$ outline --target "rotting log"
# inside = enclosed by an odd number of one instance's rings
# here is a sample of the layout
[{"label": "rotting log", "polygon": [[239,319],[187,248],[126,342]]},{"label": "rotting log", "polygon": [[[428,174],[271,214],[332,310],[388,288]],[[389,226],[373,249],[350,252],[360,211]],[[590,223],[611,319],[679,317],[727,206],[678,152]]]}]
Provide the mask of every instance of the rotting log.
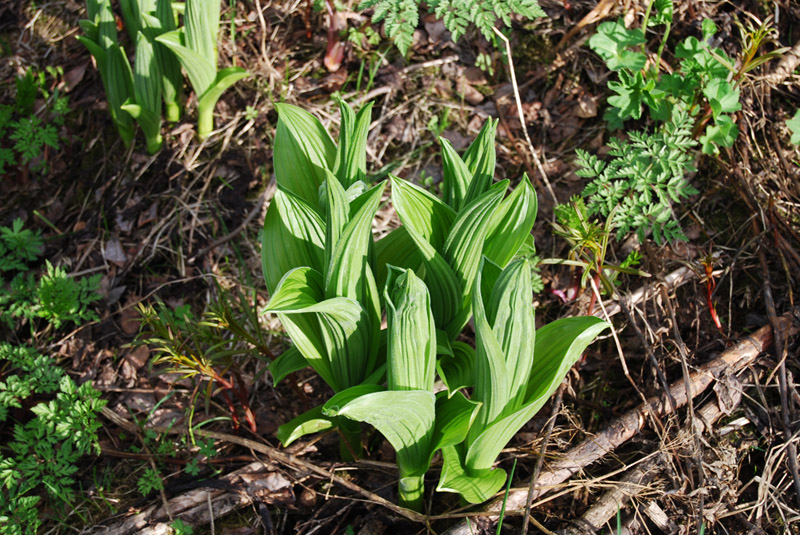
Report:
[{"label": "rotting log", "polygon": [[[539,477],[535,483],[534,499],[540,497],[556,487],[589,465],[602,458],[633,437],[643,429],[651,414],[660,417],[670,414],[672,410],[667,395],[652,399],[611,422],[604,430],[564,453],[563,457],[549,466]],[[720,377],[736,373],[755,362],[758,356],[772,346],[774,340],[772,326],[766,325],[726,350],[721,355],[705,364],[691,374],[689,382],[691,392],[687,393],[684,378],[679,379],[670,386],[669,393],[675,401],[676,408],[681,408],[687,403],[689,396],[693,398],[702,393]],[[526,483],[523,488],[511,490],[508,495],[505,506],[506,515],[523,514],[528,492]],[[800,330],[800,308],[794,308],[779,318],[780,326],[786,335],[795,334]],[[447,530],[443,535],[470,535],[470,526],[465,519]],[[504,503],[502,497],[492,501],[484,508],[484,512],[499,515]]]}]

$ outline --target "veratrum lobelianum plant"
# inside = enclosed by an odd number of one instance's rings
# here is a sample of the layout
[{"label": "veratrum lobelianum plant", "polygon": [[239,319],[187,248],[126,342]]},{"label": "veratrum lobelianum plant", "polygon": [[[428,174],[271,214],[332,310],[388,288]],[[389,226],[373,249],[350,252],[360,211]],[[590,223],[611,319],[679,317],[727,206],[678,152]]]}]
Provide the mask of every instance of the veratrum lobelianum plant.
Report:
[{"label": "veratrum lobelianum plant", "polygon": [[479,503],[488,499],[501,488],[506,479],[505,470],[492,467],[501,451],[522,426],[536,414],[560,385],[568,371],[598,334],[608,327],[607,323],[593,316],[569,318],[558,320],[536,330],[532,302],[531,270],[526,259],[514,261],[502,272],[484,259],[475,281],[473,305],[476,343],[474,383],[471,400],[481,404],[475,421],[469,429],[467,437],[462,444],[443,447],[444,463],[437,490],[458,493],[469,503]]},{"label": "veratrum lobelianum plant", "polygon": [[145,137],[148,154],[153,154],[162,148],[163,141],[161,133],[162,117],[162,97],[166,107],[168,120],[175,121],[179,118],[182,77],[179,64],[172,53],[162,45],[155,42],[156,37],[175,25],[171,4],[169,0],[122,0],[120,4],[127,31],[135,45],[135,60],[132,69],[123,47],[119,43],[115,18],[109,0],[87,0],[87,13],[90,19],[79,22],[85,34],[77,37],[94,57],[104,85],[112,117],[124,143],[128,146],[133,138],[132,118],[138,123]]},{"label": "veratrum lobelianum plant", "polygon": [[214,129],[213,112],[217,102],[224,91],[236,82],[250,75],[247,71],[239,67],[230,67],[217,71],[218,54],[217,43],[219,31],[220,11],[220,2],[213,0],[186,0],[183,27],[159,35],[156,40],[170,49],[177,57],[187,74],[198,100],[198,136],[201,140],[207,138]]},{"label": "veratrum lobelianum plant", "polygon": [[[263,271],[271,299],[266,310],[277,314],[294,344],[294,348],[284,353],[271,368],[276,381],[291,371],[310,365],[335,392],[366,383],[376,384],[385,372],[379,356],[381,306],[372,266],[373,242],[371,224],[383,193],[384,183],[369,189],[363,181],[366,174],[365,148],[371,105],[367,105],[356,114],[346,104],[341,103],[342,119],[338,149],[325,129],[314,117],[298,108],[283,104],[277,105],[279,116],[274,149],[275,169],[278,188],[266,214],[262,244]],[[342,435],[342,455],[348,458],[360,451],[360,426],[346,419],[324,416],[321,405],[280,427],[279,438],[286,445],[307,433],[338,426]]]},{"label": "veratrum lobelianum plant", "polygon": [[[494,123],[490,121],[462,158],[444,141],[444,201],[405,181],[392,177],[394,205],[404,225],[373,246],[371,224],[383,191],[383,184],[369,188],[364,182],[366,174],[365,146],[370,116],[370,105],[355,113],[343,102],[338,147],[318,119],[295,107],[280,104],[274,152],[278,188],[266,215],[262,247],[263,270],[271,299],[266,309],[278,315],[295,345],[270,365],[276,382],[289,373],[310,364],[336,393],[329,401],[280,427],[278,436],[285,445],[310,432],[339,427],[345,457],[359,453],[361,422],[369,423],[382,433],[397,451],[400,503],[419,511],[424,493],[424,478],[434,453],[442,448],[446,462],[438,489],[458,493],[470,502],[484,501],[503,485],[506,472],[491,468],[504,444],[545,404],[584,349],[608,325],[595,317],[560,320],[534,333],[531,263],[517,252],[530,250],[530,232],[536,208],[535,196],[527,179],[504,200],[507,183],[491,184],[494,170]],[[455,339],[474,312],[477,350]],[[436,396],[433,390],[436,369],[449,388]],[[381,300],[386,307],[388,327],[384,338],[380,333]],[[459,389],[473,388],[470,401]],[[378,283],[384,288],[383,300],[377,292]]]}]

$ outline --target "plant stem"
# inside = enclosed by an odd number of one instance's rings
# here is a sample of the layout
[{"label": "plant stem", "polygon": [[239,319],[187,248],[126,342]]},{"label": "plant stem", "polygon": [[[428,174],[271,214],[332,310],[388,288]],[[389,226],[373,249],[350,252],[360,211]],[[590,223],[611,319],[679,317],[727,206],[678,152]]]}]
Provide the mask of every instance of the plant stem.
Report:
[{"label": "plant stem", "polygon": [[401,472],[398,484],[399,498],[399,505],[406,508],[414,511],[421,512],[422,508],[424,493],[424,475],[405,475]]},{"label": "plant stem", "polygon": [[338,425],[340,436],[340,458],[344,461],[348,462],[353,461],[360,457],[361,453],[361,423],[344,417],[338,417]]},{"label": "plant stem", "polygon": [[180,105],[176,102],[165,102],[166,116],[166,120],[171,123],[176,122],[180,120],[181,110]]},{"label": "plant stem", "polygon": [[203,140],[208,137],[213,130],[214,126],[213,111],[214,111],[213,107],[208,107],[198,106],[198,127],[197,131],[199,139]]}]

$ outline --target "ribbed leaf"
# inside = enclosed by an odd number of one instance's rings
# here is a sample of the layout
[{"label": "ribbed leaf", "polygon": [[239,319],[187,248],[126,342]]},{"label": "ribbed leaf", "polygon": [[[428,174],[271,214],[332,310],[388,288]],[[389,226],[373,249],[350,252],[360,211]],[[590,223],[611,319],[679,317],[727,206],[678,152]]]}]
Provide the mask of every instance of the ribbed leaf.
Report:
[{"label": "ribbed leaf", "polygon": [[272,377],[273,385],[276,385],[289,375],[308,367],[308,363],[296,346],[291,346],[269,364],[269,370]]},{"label": "ribbed leaf", "polygon": [[184,31],[179,29],[162,34],[157,37],[156,41],[164,45],[172,51],[178,59],[186,72],[191,84],[197,95],[203,95],[211,86],[214,82],[216,75],[216,63],[210,63],[200,54],[191,48],[186,46]]},{"label": "ribbed leaf", "polygon": [[436,345],[436,330],[430,304],[430,297],[427,287],[411,270],[401,271],[397,270],[390,274],[384,294],[386,305],[388,327],[387,368],[387,382],[389,390],[420,390],[433,391],[435,375]]},{"label": "ribbed leaf", "polygon": [[343,230],[349,220],[349,205],[344,188],[341,185],[336,177],[330,172],[326,170],[327,178],[323,186],[327,197],[325,205],[326,221],[325,260],[325,266],[330,266],[335,247],[339,240]]},{"label": "ribbed leaf", "polygon": [[110,46],[106,51],[106,93],[111,113],[124,144],[129,145],[133,139],[133,120],[129,113],[120,108],[127,100],[133,96],[133,85],[131,68],[123,49],[117,44]]},{"label": "ribbed leaf", "polygon": [[[217,63],[217,43],[220,14],[220,3],[215,0],[186,0],[186,6],[184,16],[184,22],[186,41],[186,46],[198,54],[207,64],[212,65],[215,71]],[[195,86],[198,95],[204,93],[206,89],[200,90]]]},{"label": "ribbed leaf", "polygon": [[392,199],[394,207],[404,226],[408,227],[428,241],[437,251],[443,251],[445,241],[456,217],[455,211],[429,192],[397,177],[391,175],[392,187]]},{"label": "ribbed leaf", "polygon": [[397,452],[397,463],[402,477],[410,475],[421,475],[427,472],[434,426],[435,410],[435,396],[431,391],[412,390],[408,391],[386,391],[363,395],[340,407],[338,411],[329,410],[328,414],[335,414],[372,425],[387,439]]},{"label": "ribbed leaf", "polygon": [[490,220],[489,227],[490,228],[483,247],[483,254],[501,267],[505,267],[518,252],[530,234],[537,214],[537,201],[536,194],[527,176],[523,175],[521,182],[511,194],[502,201]]},{"label": "ribbed leaf", "polygon": [[499,420],[488,427],[475,439],[471,440],[465,461],[465,466],[467,474],[479,474],[490,469],[502,450],[519,430],[537,413],[548,399],[549,395],[540,402],[526,404],[515,412]]},{"label": "ribbed leaf", "polygon": [[158,118],[160,130],[161,102],[161,82],[159,69],[155,56],[153,42],[141,32],[136,35],[136,54],[133,73],[133,83],[135,102],[140,106]]},{"label": "ribbed leaf", "polygon": [[462,205],[470,203],[488,190],[492,184],[495,170],[495,135],[497,122],[491,119],[487,119],[479,134],[464,154],[463,160],[470,173],[470,183]]},{"label": "ribbed leaf", "polygon": [[371,383],[367,383],[350,387],[337,393],[328,400],[322,407],[323,413],[329,416],[334,417],[338,415],[340,409],[352,401],[362,396],[373,393],[385,391],[385,388],[379,385]]},{"label": "ribbed leaf", "polygon": [[508,386],[509,392],[508,402],[502,412],[509,415],[524,403],[529,378],[534,358],[535,325],[532,295],[531,269],[528,260],[521,260],[512,263],[501,273],[490,295],[488,306],[488,320],[505,357],[505,364],[509,380]]},{"label": "ribbed leaf", "polygon": [[440,377],[447,388],[449,396],[453,396],[459,389],[469,387],[473,385],[474,375],[475,353],[471,346],[463,342],[455,341],[450,344],[452,351],[451,355],[440,355],[437,361],[437,370]]},{"label": "ribbed leaf", "polygon": [[469,400],[459,391],[452,396],[448,396],[443,392],[436,397],[436,416],[429,461],[437,450],[463,442],[477,414],[480,403]]},{"label": "ribbed leaf", "polygon": [[303,436],[331,429],[336,426],[333,418],[325,416],[322,412],[323,406],[320,405],[296,417],[289,422],[279,426],[276,435],[285,448],[295,441]]},{"label": "ribbed leaf", "polygon": [[273,153],[274,168],[278,184],[305,200],[311,206],[317,207],[318,201],[318,190],[326,178],[326,170],[332,170],[336,157],[336,146],[325,128],[314,116],[299,108],[286,104],[276,104],[279,116],[276,132]]},{"label": "ribbed leaf", "polygon": [[367,260],[372,243],[371,224],[380,202],[385,183],[380,183],[352,202],[351,209],[357,209],[355,213],[350,214],[350,219],[341,231],[341,235],[335,246],[326,272],[325,289],[326,296],[330,297],[337,296],[349,297],[357,300],[362,303],[366,302],[366,289],[364,285],[364,272],[368,267]]},{"label": "ribbed leaf", "polygon": [[103,0],[86,0],[86,7],[87,11],[88,19],[93,22],[95,21],[96,17],[99,13]]},{"label": "ribbed leaf", "polygon": [[147,151],[150,154],[154,154],[160,150],[162,146],[161,123],[161,116],[135,103],[129,98],[121,107],[121,109],[131,115],[138,123],[146,139]]},{"label": "ribbed leaf", "polygon": [[470,429],[468,444],[472,443],[485,427],[499,416],[505,408],[511,394],[509,389],[512,381],[506,368],[505,358],[502,349],[488,320],[483,300],[479,294],[482,274],[478,273],[475,283],[475,293],[472,305],[475,328],[475,343],[476,347],[474,375],[475,381],[472,399],[483,404],[480,409],[474,426]]},{"label": "ribbed leaf", "polygon": [[125,28],[129,35],[135,40],[138,33],[142,31],[143,26],[142,25],[140,8],[139,4],[139,0],[120,0],[120,6],[125,27]]},{"label": "ribbed leaf", "polygon": [[384,287],[388,273],[387,266],[392,265],[397,267],[408,268],[418,271],[422,265],[423,260],[413,240],[404,227],[395,229],[375,243],[375,254],[376,282],[379,288]]},{"label": "ribbed leaf", "polygon": [[311,366],[333,389],[338,391],[351,385],[341,383],[338,367],[335,371],[332,361],[339,358],[348,340],[356,330],[362,310],[358,303],[344,298],[322,301],[322,276],[310,267],[292,269],[280,281],[265,312],[277,312],[280,320],[295,345]]},{"label": "ribbed leaf", "polygon": [[338,152],[335,167],[335,174],[345,188],[358,181],[363,181],[366,176],[366,146],[371,116],[372,102],[365,104],[356,115],[346,102],[342,100],[340,101],[341,121],[338,145]]},{"label": "ribbed leaf", "polygon": [[536,331],[535,356],[530,378],[526,402],[536,401],[543,397],[547,399],[561,383],[567,372],[599,334],[611,325],[593,316],[576,317],[559,319],[544,326]]},{"label": "ribbed leaf", "polygon": [[272,293],[283,276],[291,269],[306,266],[311,267],[320,272],[323,270],[324,260],[325,225],[319,215],[301,199],[279,187],[271,202],[266,215],[262,237],[262,267],[268,291]]},{"label": "ribbed leaf", "polygon": [[286,312],[290,313],[304,311],[316,306],[324,299],[321,273],[309,267],[300,267],[288,271],[280,281],[272,295],[264,312]]},{"label": "ribbed leaf", "polygon": [[[103,81],[105,87],[106,84],[104,74],[105,73],[106,57],[105,50],[96,42],[88,36],[78,36],[75,38],[85,46],[95,60],[98,70],[101,74]],[[107,88],[103,87],[105,88],[107,94]]]},{"label": "ribbed leaf", "polygon": [[460,494],[464,500],[470,503],[482,503],[490,498],[501,489],[506,480],[506,472],[500,468],[475,475],[470,475],[465,472],[459,452],[454,446],[443,448],[443,464],[440,479],[436,490],[442,492],[451,492]]},{"label": "ribbed leaf", "polygon": [[458,276],[460,287],[464,289],[459,310],[461,314],[455,318],[455,323],[447,326],[446,330],[454,337],[461,330],[468,320],[469,316],[469,306],[473,285],[478,269],[485,238],[488,232],[490,218],[500,202],[507,185],[507,180],[494,185],[483,195],[465,207],[459,212],[445,243],[444,250],[444,258]]},{"label": "ribbed leaf", "polygon": [[78,21],[79,26],[81,30],[85,35],[83,36],[77,36],[78,40],[87,39],[100,48],[97,44],[99,40],[99,30],[94,18],[91,20],[87,20],[83,19]]},{"label": "ribbed leaf", "polygon": [[[161,43],[156,42],[155,51],[162,76],[162,95],[166,109],[166,119],[170,122],[176,122],[180,119],[183,90],[183,81],[180,63],[174,53]],[[156,15],[159,22],[159,29],[156,35],[176,30],[176,23],[171,0],[156,0]]]},{"label": "ribbed leaf", "polygon": [[110,4],[110,0],[103,0],[100,4],[96,19],[99,39],[98,43],[106,52],[112,46],[118,44],[117,27],[115,18]]},{"label": "ribbed leaf", "polygon": [[472,180],[472,175],[467,166],[448,140],[440,137],[443,170],[442,191],[445,202],[455,211],[459,211],[466,203],[465,201],[470,184]]},{"label": "ribbed leaf", "polygon": [[[421,275],[429,290],[431,297],[431,307],[437,326],[450,325],[458,313],[460,304],[462,300],[462,292],[456,275],[445,260],[426,239],[409,227],[404,227],[412,240],[423,261],[423,267]],[[448,331],[448,335],[451,339],[455,339],[456,333]]]}]

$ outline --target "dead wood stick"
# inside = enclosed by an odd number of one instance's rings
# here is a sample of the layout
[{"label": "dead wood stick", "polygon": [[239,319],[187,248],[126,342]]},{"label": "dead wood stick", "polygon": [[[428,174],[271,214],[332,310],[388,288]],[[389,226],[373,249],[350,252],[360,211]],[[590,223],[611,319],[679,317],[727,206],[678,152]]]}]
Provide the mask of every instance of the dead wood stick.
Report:
[{"label": "dead wood stick", "polygon": [[657,453],[630,469],[614,488],[605,493],[599,500],[576,521],[572,527],[556,532],[560,535],[593,535],[599,530],[630,500],[645,490],[658,474],[668,460],[666,453],[662,451]]},{"label": "dead wood stick", "polygon": [[[194,526],[209,523],[210,512],[208,505],[209,500],[213,501],[213,514],[218,518],[234,510],[248,505],[252,500],[250,495],[255,495],[259,488],[259,484],[247,484],[258,481],[262,477],[269,477],[264,473],[266,465],[262,462],[253,462],[237,470],[219,478],[223,482],[232,483],[241,481],[245,490],[241,492],[233,492],[207,487],[198,488],[169,500],[169,507],[173,515]],[[165,535],[170,532],[168,525],[163,522],[167,516],[163,506],[152,505],[138,513],[123,519],[99,532],[98,535]],[[291,483],[286,479],[284,487],[289,490]]]},{"label": "dead wood stick", "polygon": [[772,73],[762,78],[762,81],[770,85],[778,85],[784,82],[795,70],[800,64],[800,40],[790,50],[785,53]]},{"label": "dead wood stick", "polygon": [[[664,416],[673,411],[666,395],[649,401],[613,421],[601,433],[587,439],[564,454],[562,459],[552,464],[538,479],[534,499],[550,491],[589,465],[613,451],[642,430],[650,415]],[[767,324],[691,374],[690,381],[692,396],[699,396],[718,378],[726,374],[736,373],[754,362],[760,354],[773,344],[773,328]],[[519,514],[524,508],[527,496],[527,484],[524,489],[511,490],[506,501],[506,514]],[[800,331],[800,309],[795,308],[778,319],[786,334],[795,334]],[[687,403],[687,393],[685,384],[682,378],[671,385],[669,392],[679,409]],[[470,526],[464,520],[447,530],[444,535],[470,535]],[[484,508],[486,513],[499,514],[503,503],[503,499],[495,499]]]},{"label": "dead wood stick", "polygon": [[[692,277],[698,276],[694,271],[687,266],[683,266],[668,274],[664,277],[663,284],[671,291],[687,282]],[[631,293],[627,300],[627,304],[631,306],[642,301],[649,287],[645,285]],[[605,306],[608,316],[614,316],[623,310],[618,301],[610,300],[605,302]],[[594,315],[603,318],[603,311],[599,308],[595,311]]]},{"label": "dead wood stick", "polygon": [[[577,520],[574,528],[566,529],[562,533],[572,535],[593,534],[602,529],[626,503],[648,488],[648,485],[668,462],[667,454],[662,450],[651,457],[636,465],[627,473],[616,487],[608,491]],[[741,378],[720,379],[721,390],[717,392],[717,399],[708,402],[698,410],[693,424],[697,433],[710,432],[713,424],[723,416],[728,414],[738,406],[743,398],[741,383],[746,381],[750,374],[749,368],[743,372]]]}]

